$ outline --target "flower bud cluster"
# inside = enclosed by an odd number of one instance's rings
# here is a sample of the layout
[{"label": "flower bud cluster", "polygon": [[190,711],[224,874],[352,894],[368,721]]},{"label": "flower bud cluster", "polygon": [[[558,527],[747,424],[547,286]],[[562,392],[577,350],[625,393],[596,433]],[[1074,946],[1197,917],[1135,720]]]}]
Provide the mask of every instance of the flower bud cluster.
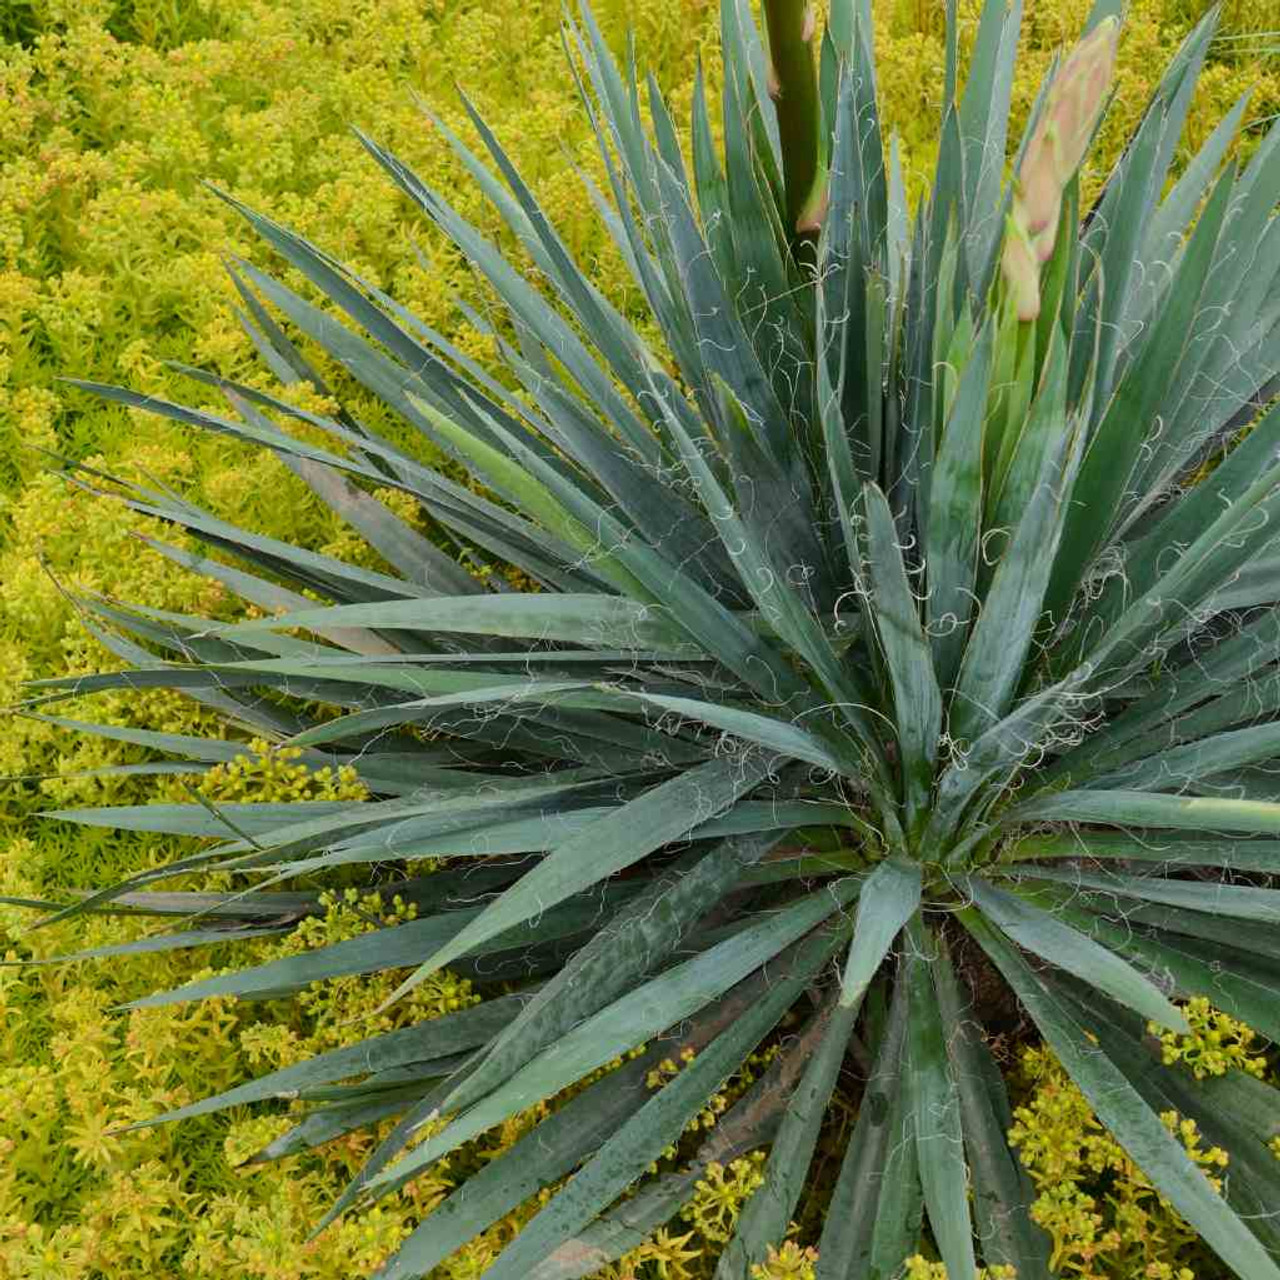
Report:
[{"label": "flower bud cluster", "polygon": [[1118,19],[1108,17],[1074,48],[1053,80],[1041,114],[1020,162],[1002,262],[1003,274],[1011,290],[1020,321],[1037,319],[1040,309],[1039,267],[1053,255],[1064,191],[1080,167],[1106,103],[1115,72],[1119,27]]}]

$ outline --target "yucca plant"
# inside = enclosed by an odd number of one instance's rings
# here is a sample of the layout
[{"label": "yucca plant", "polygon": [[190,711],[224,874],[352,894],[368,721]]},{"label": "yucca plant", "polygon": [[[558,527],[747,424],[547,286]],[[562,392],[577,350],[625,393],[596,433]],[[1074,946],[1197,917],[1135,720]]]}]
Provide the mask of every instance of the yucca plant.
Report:
[{"label": "yucca plant", "polygon": [[[140,1001],[278,997],[328,977],[402,969],[401,996],[443,965],[505,991],[473,1008],[363,1040],[157,1118],[155,1124],[275,1097],[317,1102],[267,1157],[398,1117],[332,1214],[392,1191],[495,1125],[550,1099],[550,1115],[446,1198],[378,1274],[418,1277],[543,1188],[553,1193],[485,1274],[496,1280],[589,1276],[676,1214],[708,1163],[768,1146],[763,1186],[748,1202],[715,1275],[748,1278],[795,1215],[845,1057],[862,1064],[859,1107],[819,1239],[818,1277],[891,1277],[926,1238],[956,1279],[1002,1263],[1027,1280],[1051,1275],[1049,1239],[1029,1218],[1030,1185],[1006,1139],[1010,1105],[982,1021],[1033,1025],[1152,1182],[1239,1277],[1280,1277],[1280,1094],[1241,1071],[1202,1082],[1162,1061],[1149,1027],[1186,1030],[1178,999],[1199,996],[1280,1041],[1280,793],[1273,765],[1280,756],[1280,408],[1264,413],[1280,370],[1280,128],[1240,168],[1227,157],[1246,102],[1168,179],[1216,15],[1187,38],[1097,200],[1082,207],[1079,169],[1109,93],[1120,6],[1099,0],[1082,42],[1045,85],[1009,176],[1007,124],[1021,4],[986,0],[962,89],[952,14],[937,175],[912,216],[877,113],[869,5],[836,0],[821,40],[801,0],[766,0],[763,40],[745,0],[723,0],[722,146],[699,79],[687,152],[656,86],[614,61],[586,5],[564,31],[611,193],[585,187],[665,342],[656,350],[578,268],[487,124],[467,106],[493,167],[434,121],[528,253],[525,274],[371,137],[366,149],[492,287],[494,367],[482,367],[380,290],[270,219],[235,205],[332,306],[325,310],[246,262],[233,266],[248,331],[279,379],[328,390],[290,331],[314,344],[449,461],[442,472],[343,412],[329,418],[191,368],[231,404],[225,418],[100,385],[94,393],[273,450],[395,570],[376,572],[235,528],[180,498],[73,472],[220,552],[160,551],[267,613],[234,625],[86,599],[96,633],[127,669],[38,685],[35,702],[115,688],[176,688],[223,713],[231,729],[302,747],[310,764],[351,765],[375,798],[365,803],[168,804],[59,813],[72,821],[205,838],[201,852],[60,908],[200,917],[187,931],[131,945],[180,947],[277,931],[320,909],[317,885],[366,877],[417,906],[418,919]],[[746,1058],[770,1039],[781,1048],[700,1145],[687,1127]],[[197,771],[235,751],[227,742],[97,727]],[[1169,1108],[1191,1118],[1232,1160],[1220,1195],[1160,1119]],[[410,495],[431,524],[428,539],[372,495],[376,487]],[[149,889],[167,876],[211,872],[234,887],[204,894]],[[446,861],[428,875],[402,868],[426,856]]]}]

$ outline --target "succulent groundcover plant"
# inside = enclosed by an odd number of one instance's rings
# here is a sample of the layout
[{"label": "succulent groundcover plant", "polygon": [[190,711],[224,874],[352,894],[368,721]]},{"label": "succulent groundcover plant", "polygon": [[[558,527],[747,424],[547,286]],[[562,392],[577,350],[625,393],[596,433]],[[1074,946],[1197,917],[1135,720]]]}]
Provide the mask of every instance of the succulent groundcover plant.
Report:
[{"label": "succulent groundcover plant", "polygon": [[[663,341],[651,345],[576,264],[483,119],[470,112],[488,162],[435,121],[528,254],[523,273],[371,137],[366,149],[490,285],[499,316],[471,315],[496,352],[486,369],[367,282],[267,217],[236,207],[331,306],[326,310],[245,262],[233,267],[248,330],[278,379],[331,393],[290,332],[317,346],[447,460],[430,466],[356,420],[188,369],[227,396],[226,417],[95,385],[97,394],[271,449],[376,548],[388,571],[360,567],[234,528],[173,494],[127,486],[82,468],[72,476],[190,531],[220,557],[161,549],[258,608],[234,625],[86,599],[90,623],[124,670],[38,684],[37,703],[107,688],[176,688],[218,710],[234,730],[303,748],[308,764],[352,767],[373,798],[352,803],[167,804],[61,813],[75,821],[204,837],[200,852],[62,907],[195,917],[182,931],[117,948],[187,946],[276,932],[321,909],[318,884],[374,883],[417,909],[369,933],[143,1000],[279,997],[331,976],[403,970],[397,998],[446,965],[499,992],[477,1006],[340,1047],[156,1119],[157,1124],[261,1099],[313,1102],[268,1157],[395,1120],[332,1213],[386,1195],[482,1133],[547,1102],[546,1117],[447,1196],[378,1274],[417,1277],[535,1194],[543,1203],[485,1274],[497,1280],[585,1277],[623,1255],[678,1212],[707,1164],[768,1146],[762,1185],[746,1204],[715,1275],[747,1278],[789,1232],[846,1059],[861,1096],[818,1242],[817,1277],[892,1277],[925,1240],[956,1278],[1003,1265],[1025,1280],[1052,1275],[1049,1238],[1033,1223],[990,1029],[1034,1027],[1154,1185],[1238,1276],[1280,1278],[1280,1095],[1241,1070],[1202,1082],[1162,1060],[1153,1030],[1186,1030],[1181,1002],[1200,997],[1280,1040],[1280,782],[1280,409],[1267,410],[1280,370],[1280,127],[1242,168],[1228,158],[1245,102],[1168,178],[1216,18],[1211,13],[1182,46],[1097,200],[1083,205],[1078,172],[1107,101],[1119,32],[1118,3],[1099,0],[1084,37],[1041,91],[1009,176],[1008,114],[1022,5],[984,4],[962,86],[952,13],[937,171],[913,215],[879,117],[866,0],[835,0],[824,33],[800,0],[765,0],[761,31],[745,0],[724,0],[722,138],[698,81],[686,148],[656,86],[613,59],[586,5],[564,31],[610,191],[585,186]],[[196,770],[226,757],[227,743],[98,725]],[[1231,1177],[1213,1185],[1160,1117],[1174,1109],[1230,1155]],[[691,1122],[764,1044],[777,1050],[701,1137]],[[209,893],[152,888],[177,874],[215,876]],[[409,495],[431,535],[378,498],[374,490]]]}]

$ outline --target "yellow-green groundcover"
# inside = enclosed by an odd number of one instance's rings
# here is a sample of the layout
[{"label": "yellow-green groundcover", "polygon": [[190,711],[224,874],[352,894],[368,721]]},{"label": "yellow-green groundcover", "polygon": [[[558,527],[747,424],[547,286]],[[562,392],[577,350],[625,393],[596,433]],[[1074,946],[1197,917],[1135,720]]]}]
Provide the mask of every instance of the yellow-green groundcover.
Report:
[{"label": "yellow-green groundcover", "polygon": [[[480,300],[471,277],[369,165],[346,126],[357,123],[430,178],[452,189],[463,214],[496,231],[412,101],[421,92],[465,135],[450,86],[458,78],[493,123],[583,262],[625,307],[624,270],[602,241],[574,169],[596,164],[563,62],[555,0],[0,0],[0,706],[17,701],[23,680],[106,665],[61,589],[67,584],[161,607],[218,614],[232,607],[207,581],[184,577],[136,541],[141,521],[57,477],[57,452],[171,485],[240,523],[351,559],[371,554],[273,459],[59,389],[58,374],[98,379],[198,403],[202,392],[163,364],[181,359],[254,384],[264,377],[238,324],[221,257],[262,253],[201,181],[206,179],[300,230],[482,358],[487,339],[457,322],[454,298]],[[239,1006],[224,1001],[113,1014],[114,1005],[228,962],[226,952],[0,969],[0,1277],[10,1280],[356,1277],[372,1269],[459,1179],[513,1139],[534,1114],[457,1154],[400,1196],[306,1241],[309,1230],[368,1148],[361,1136],[276,1164],[244,1163],[282,1128],[282,1116],[231,1114],[157,1131],[119,1133],[120,1127],[373,1029],[366,1020],[396,976],[325,983],[294,1004]],[[1007,1062],[1021,1104],[1013,1137],[1042,1194],[1035,1215],[1055,1238],[1057,1266],[1070,1276],[1210,1280],[1221,1272],[1096,1122],[1049,1054],[1032,1048]],[[181,781],[119,768],[145,759],[127,746],[71,735],[37,719],[4,715],[0,730],[0,897],[43,900],[172,858],[172,841],[43,823],[40,808],[171,796]],[[942,63],[940,0],[875,0],[881,90],[911,175],[929,167]],[[1242,147],[1280,107],[1280,62],[1260,32],[1280,22],[1273,0],[1231,0],[1193,112],[1189,152],[1244,88],[1254,85]],[[596,0],[603,27],[615,43],[632,27],[640,54],[682,112],[699,58],[715,80],[717,0]],[[710,1172],[690,1210],[610,1275],[682,1280],[706,1277],[761,1164],[752,1157]],[[1113,158],[1160,66],[1200,12],[1198,0],[1135,0],[1125,31],[1116,99],[1097,156]],[[284,751],[246,742],[242,759],[194,782],[210,796],[239,799],[359,797],[353,778],[309,773]],[[1165,1045],[1190,1071],[1273,1070],[1276,1056],[1206,1004],[1189,1010],[1194,1036]],[[104,919],[30,932],[30,911],[0,902],[0,953],[9,961],[37,960],[123,937],[127,926]],[[1029,0],[1015,110],[1025,114],[1054,50],[1079,32],[1086,0]],[[96,718],[187,732],[216,732],[206,714],[168,694],[97,699]],[[362,931],[369,906],[356,886],[286,943],[255,943],[264,958]],[[467,982],[444,973],[382,1017],[385,1026],[446,1012],[478,999]],[[447,1280],[477,1277],[522,1221],[515,1214],[437,1270]],[[808,1237],[822,1210],[819,1193],[764,1278],[812,1276]],[[1192,1154],[1217,1178],[1223,1157],[1170,1114]],[[337,371],[326,371],[372,425],[395,432]],[[934,1280],[942,1271],[921,1257],[908,1265],[913,1280]],[[972,0],[960,0],[968,30],[977,23]]]}]

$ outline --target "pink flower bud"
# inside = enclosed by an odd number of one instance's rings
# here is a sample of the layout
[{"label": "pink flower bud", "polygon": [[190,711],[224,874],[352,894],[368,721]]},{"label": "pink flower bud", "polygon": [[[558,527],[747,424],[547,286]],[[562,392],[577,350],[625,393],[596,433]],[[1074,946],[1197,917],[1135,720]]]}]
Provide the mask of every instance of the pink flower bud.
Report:
[{"label": "pink flower bud", "polygon": [[1042,263],[1052,254],[1063,191],[1079,168],[1105,104],[1114,74],[1118,42],[1119,21],[1113,17],[1104,20],[1072,51],[1053,80],[1042,114],[1020,164],[1018,194],[1025,210],[1025,222]]},{"label": "pink flower bud", "polygon": [[1002,260],[1002,271],[1014,302],[1018,319],[1024,322],[1036,319],[1040,311],[1039,265],[1033,243],[1026,227],[1014,213],[1008,217],[1006,236]]},{"label": "pink flower bud", "polygon": [[1064,190],[1079,168],[1099,120],[1114,77],[1119,31],[1119,20],[1109,16],[1075,47],[1054,77],[1041,114],[1020,163],[1002,266],[1015,298],[1020,319],[1032,319],[1039,314],[1038,267],[1053,255]]}]

